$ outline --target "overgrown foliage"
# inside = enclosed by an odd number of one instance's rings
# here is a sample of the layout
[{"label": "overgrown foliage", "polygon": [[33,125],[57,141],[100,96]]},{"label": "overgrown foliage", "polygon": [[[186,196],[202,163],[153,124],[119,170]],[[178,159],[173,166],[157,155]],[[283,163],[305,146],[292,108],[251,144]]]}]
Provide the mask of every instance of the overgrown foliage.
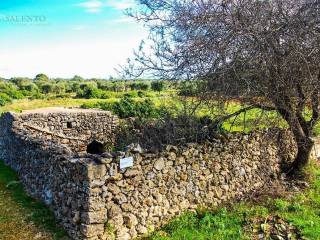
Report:
[{"label": "overgrown foliage", "polygon": [[198,209],[197,213],[188,213],[175,219],[161,229],[145,239],[162,240],[175,240],[184,239],[188,240],[195,239],[237,239],[242,240],[259,238],[259,234],[266,239],[320,239],[320,217],[318,213],[318,209],[320,205],[320,170],[317,163],[312,163],[312,166],[307,169],[307,173],[312,177],[310,188],[294,193],[280,193],[281,197],[262,199],[258,202],[254,202],[238,203],[228,207],[215,210],[208,209],[204,210]]},{"label": "overgrown foliage", "polygon": [[[70,98],[72,97],[86,99],[106,99],[122,97],[123,95],[127,94],[133,97],[147,97],[156,93],[149,88],[153,81],[149,80],[135,80],[131,81],[117,80],[93,79],[84,79],[80,76],[76,76],[71,79],[60,79],[62,78],[51,79],[44,74],[39,74],[33,79],[20,77],[8,79],[0,79],[0,106],[3,106],[11,102],[16,99],[33,99],[56,98]],[[163,90],[166,83],[161,80],[160,87],[160,91]],[[159,88],[155,91],[159,92]]]},{"label": "overgrown foliage", "polygon": [[169,145],[177,145],[189,143],[202,142],[217,139],[226,140],[223,129],[217,129],[217,124],[208,117],[192,117],[184,115],[174,115],[167,109],[158,110],[162,112],[157,119],[133,118],[123,122],[119,130],[118,137],[116,141],[116,149],[123,150],[128,145],[132,143],[139,143],[142,147],[151,151],[158,151]]},{"label": "overgrown foliage", "polygon": [[[167,79],[184,79],[203,83],[198,93],[199,97],[227,101],[231,99],[240,99],[244,106],[239,113],[258,107],[266,111],[275,110],[288,124],[294,135],[298,148],[297,156],[291,167],[292,172],[300,171],[307,163],[313,143],[311,134],[316,123],[319,119],[320,73],[319,61],[320,57],[320,2],[316,0],[270,0],[266,1],[254,0],[219,1],[167,0],[145,0],[140,2],[141,8],[136,12],[131,12],[132,16],[146,24],[150,30],[150,36],[148,40],[144,41],[136,55],[123,70],[126,76],[135,77],[144,74],[153,74],[156,78]],[[312,111],[309,118],[304,117],[306,109]]]},{"label": "overgrown foliage", "polygon": [[147,119],[160,117],[162,112],[161,108],[159,108],[155,107],[154,103],[149,99],[141,100],[134,100],[132,96],[128,95],[124,95],[119,101],[111,103],[105,102],[99,102],[92,104],[84,104],[80,107],[85,108],[98,108],[104,110],[111,111],[115,114],[121,118],[127,118],[136,117],[140,119]]},{"label": "overgrown foliage", "polygon": [[[55,220],[53,212],[48,207],[32,198],[25,193],[22,183],[19,182],[16,174],[0,160],[0,235],[0,239],[38,239],[43,240],[54,239],[59,240],[64,239],[68,239],[65,232],[58,226]],[[43,235],[39,234],[40,231]]]}]

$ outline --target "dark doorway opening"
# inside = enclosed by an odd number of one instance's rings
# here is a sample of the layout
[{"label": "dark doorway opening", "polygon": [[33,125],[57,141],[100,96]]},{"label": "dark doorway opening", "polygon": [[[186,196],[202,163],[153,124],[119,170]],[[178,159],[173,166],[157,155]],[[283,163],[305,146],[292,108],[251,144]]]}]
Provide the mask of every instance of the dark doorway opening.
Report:
[{"label": "dark doorway opening", "polygon": [[90,143],[87,147],[87,153],[94,154],[101,154],[105,152],[105,149],[104,144],[101,143],[95,140],[94,141]]},{"label": "dark doorway opening", "polygon": [[71,122],[67,122],[67,128],[70,129],[72,128],[72,123]]}]

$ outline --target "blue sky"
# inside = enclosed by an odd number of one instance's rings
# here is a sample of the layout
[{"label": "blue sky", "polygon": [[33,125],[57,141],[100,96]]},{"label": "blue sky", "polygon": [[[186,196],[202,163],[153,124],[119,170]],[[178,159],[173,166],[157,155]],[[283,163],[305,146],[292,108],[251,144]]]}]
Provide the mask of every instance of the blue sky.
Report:
[{"label": "blue sky", "polygon": [[87,78],[96,77],[107,77],[115,74],[114,68],[125,63],[127,58],[131,56],[134,48],[138,47],[141,40],[147,37],[147,32],[139,22],[139,24],[124,14],[125,9],[135,7],[135,0],[129,0],[15,0],[0,0],[0,77],[8,77],[20,76],[33,77],[38,73],[45,73],[52,77],[71,77],[77,74]]}]

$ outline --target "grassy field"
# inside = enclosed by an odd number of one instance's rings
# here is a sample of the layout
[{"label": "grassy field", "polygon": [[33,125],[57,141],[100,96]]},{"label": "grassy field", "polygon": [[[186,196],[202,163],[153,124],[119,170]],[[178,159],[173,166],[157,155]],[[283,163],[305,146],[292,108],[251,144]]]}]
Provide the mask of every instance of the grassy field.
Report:
[{"label": "grassy field", "polygon": [[117,100],[116,98],[106,99],[105,100],[101,99],[83,99],[67,98],[64,98],[60,99],[44,99],[30,100],[26,99],[20,100],[16,100],[11,103],[4,106],[5,107],[0,107],[0,112],[6,112],[10,111],[19,112],[23,110],[28,110],[40,108],[51,107],[80,107],[82,104],[87,103],[94,103],[98,101],[111,102],[113,102]]},{"label": "grassy field", "polygon": [[[247,132],[251,131],[253,127],[262,129],[274,126],[278,126],[287,127],[287,124],[278,116],[276,112],[266,112],[259,109],[254,109],[230,119],[223,123],[223,128],[228,131],[236,131]],[[47,107],[79,107],[83,105],[90,106],[90,105],[94,106],[97,102],[102,103],[113,103],[119,100],[118,96],[114,98],[104,99],[88,99],[66,98],[41,99],[33,100],[24,99],[15,101],[0,108],[0,113],[10,111],[19,112],[24,110],[28,110]],[[190,99],[187,103],[179,100],[175,95],[175,91],[166,91],[160,94],[153,92],[148,93],[152,101],[157,108],[163,106],[173,111],[182,113],[190,109],[193,103]],[[216,116],[218,111],[216,108],[203,105],[196,111],[196,115],[201,116]],[[228,113],[232,113],[239,110],[241,106],[236,103],[230,103],[225,110]],[[320,135],[320,121],[314,129],[314,133],[316,136]],[[139,101],[146,98],[133,98]],[[184,104],[188,105],[190,106],[185,106]]]},{"label": "grassy field", "polygon": [[[217,240],[230,239],[235,240],[256,239],[263,234],[264,239],[301,239],[320,240],[320,167],[314,164],[307,170],[312,178],[310,188],[295,194],[283,194],[288,196],[287,197],[272,199],[273,198],[266,199],[258,203],[239,203],[227,208],[222,208],[215,210],[198,211],[198,213],[187,213],[173,221],[146,239],[159,240],[190,240],[195,239],[203,240],[208,239]],[[278,232],[278,235],[272,236],[271,232]],[[280,228],[275,231],[271,231],[273,227]],[[277,219],[272,221],[269,219]]]},{"label": "grassy field", "polygon": [[[218,240],[234,240],[257,239],[259,234],[264,234],[265,239],[305,239],[316,240],[320,239],[320,167],[314,164],[308,170],[311,177],[310,188],[295,194],[290,194],[286,197],[271,199],[265,199],[258,203],[239,203],[232,206],[213,210],[209,210],[199,209],[197,213],[188,212],[172,221],[161,229],[143,239],[148,240]],[[11,169],[7,167],[0,160],[0,240],[29,240],[38,239],[43,240],[64,239],[68,239],[62,229],[57,226],[52,213],[47,207],[27,196],[23,190],[21,183],[17,182],[17,176]],[[279,226],[279,238],[270,238],[270,233],[273,226]],[[281,231],[281,228],[294,229],[290,232],[288,229],[290,236],[284,236],[288,231]],[[278,219],[276,224],[267,220],[273,218]]]},{"label": "grassy field", "polygon": [[62,229],[56,225],[56,222],[52,212],[43,204],[36,201],[27,195],[24,191],[21,183],[19,182],[15,173],[0,160],[0,240],[32,240],[37,239],[41,240],[68,239]]},{"label": "grassy field", "polygon": [[[169,223],[160,230],[145,239],[160,240],[219,239],[258,239],[259,234],[264,234],[265,239],[320,239],[320,167],[315,165],[307,169],[313,177],[311,187],[303,192],[283,198],[266,200],[257,204],[247,203],[240,203],[230,207],[213,210],[200,210],[196,213],[187,213]],[[66,235],[56,224],[52,212],[47,207],[27,196],[24,192],[21,184],[17,180],[17,175],[0,161],[0,240],[50,239],[66,239]],[[119,100],[119,98],[99,99],[84,99],[67,98],[63,99],[19,100],[0,108],[0,112],[13,111],[19,112],[25,110],[46,107],[79,107],[84,104],[93,105],[97,102],[104,102],[111,103]],[[274,112],[268,113],[256,109],[232,119],[222,125],[228,131],[249,131],[252,125],[256,125],[257,119],[261,128],[277,125],[285,126],[283,122],[279,121]],[[170,108],[183,111],[183,104],[171,95],[165,93],[161,95],[155,93],[150,98],[157,107],[164,105]],[[267,221],[271,218],[279,218],[284,224],[277,223],[280,228],[284,226],[295,229],[290,237],[268,238],[273,225]],[[210,108],[202,107],[196,114],[201,116],[214,114]],[[233,104],[227,107],[230,113],[238,110],[239,105]],[[314,133],[320,133],[319,123]]]},{"label": "grassy field", "polygon": [[[125,93],[121,93],[107,99],[99,99],[91,98],[93,99],[76,98],[72,97],[68,98],[57,98],[51,97],[43,99],[39,99],[31,100],[28,99],[14,100],[10,103],[0,108],[0,112],[6,112],[10,111],[19,112],[24,110],[28,110],[40,108],[51,107],[79,107],[84,104],[93,104],[98,102],[102,102],[111,103],[118,101]],[[159,93],[148,91],[144,94],[148,97],[144,97],[149,98],[153,100],[159,106],[162,101],[163,103],[162,99],[166,99],[175,94],[175,91],[171,91],[167,90]],[[134,99],[145,99],[143,98],[137,97]],[[131,92],[127,92],[132,95],[132,90]]]}]

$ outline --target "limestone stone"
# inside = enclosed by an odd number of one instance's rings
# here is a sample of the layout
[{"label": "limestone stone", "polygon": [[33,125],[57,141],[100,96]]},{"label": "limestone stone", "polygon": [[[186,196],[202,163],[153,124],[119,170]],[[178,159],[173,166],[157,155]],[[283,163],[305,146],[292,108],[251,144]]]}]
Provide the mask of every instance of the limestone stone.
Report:
[{"label": "limestone stone", "polygon": [[99,223],[104,223],[107,215],[107,211],[108,210],[104,209],[100,211],[89,212],[85,212],[81,213],[81,219],[82,223],[88,224]]},{"label": "limestone stone", "polygon": [[120,193],[121,192],[120,188],[115,184],[111,183],[108,185],[108,192],[109,190],[112,194],[116,195]]},{"label": "limestone stone", "polygon": [[97,236],[99,234],[103,234],[104,230],[104,224],[92,224],[88,225],[84,224],[81,224],[80,229],[81,233],[86,237],[88,238]]},{"label": "limestone stone", "polygon": [[154,164],[154,168],[159,171],[161,171],[165,166],[165,162],[163,158],[161,158],[157,160],[156,161]]},{"label": "limestone stone", "polygon": [[[198,206],[205,207],[218,206],[242,197],[268,183],[281,177],[279,149],[291,144],[290,135],[278,129],[253,132],[246,135],[236,133],[228,135],[228,141],[215,140],[204,143],[194,143],[177,146],[168,146],[158,152],[148,153],[147,149],[135,150],[135,143],[125,152],[86,153],[88,145],[94,140],[113,145],[118,118],[106,112],[74,112],[45,113],[5,114],[0,117],[0,158],[17,171],[26,189],[32,196],[45,202],[51,207],[58,221],[66,230],[73,240],[88,240],[131,239],[141,236],[166,223],[172,218],[188,210],[194,211]],[[119,171],[119,158],[123,156],[132,156],[134,154],[134,166],[123,171]],[[279,138],[284,142],[280,146]]]},{"label": "limestone stone", "polygon": [[124,222],[126,226],[130,229],[134,227],[139,223],[137,218],[136,216],[132,214],[127,214],[129,215],[125,215],[124,218]]},{"label": "limestone stone", "polygon": [[134,177],[142,173],[138,170],[136,169],[128,169],[124,174],[125,177],[130,178]]},{"label": "limestone stone", "polygon": [[141,234],[142,235],[147,233],[148,231],[148,229],[144,226],[138,225],[137,230],[137,232]]}]

